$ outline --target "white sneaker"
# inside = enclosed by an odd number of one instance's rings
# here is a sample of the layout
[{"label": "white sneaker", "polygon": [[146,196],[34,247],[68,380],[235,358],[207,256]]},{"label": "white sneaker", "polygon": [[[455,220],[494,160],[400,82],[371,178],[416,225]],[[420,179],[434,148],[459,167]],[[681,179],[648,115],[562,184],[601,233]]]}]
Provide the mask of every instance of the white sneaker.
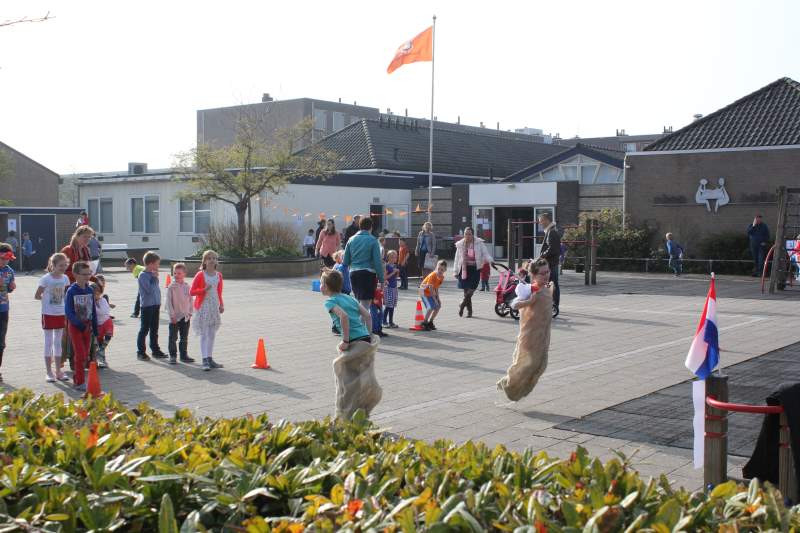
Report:
[{"label": "white sneaker", "polygon": [[56,380],[57,379],[53,376],[52,372],[47,372],[46,377],[46,382],[50,383],[54,383]]}]

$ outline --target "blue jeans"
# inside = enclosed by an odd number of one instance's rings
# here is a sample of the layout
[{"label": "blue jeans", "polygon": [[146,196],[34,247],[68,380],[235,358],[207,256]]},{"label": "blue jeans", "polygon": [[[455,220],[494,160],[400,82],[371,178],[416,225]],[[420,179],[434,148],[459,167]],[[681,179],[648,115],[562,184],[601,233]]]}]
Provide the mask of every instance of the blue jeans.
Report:
[{"label": "blue jeans", "polygon": [[682,272],[682,260],[677,257],[671,257],[669,260],[669,265],[672,269],[675,275],[680,275]]},{"label": "blue jeans", "polygon": [[750,248],[751,254],[753,258],[754,264],[754,269],[753,273],[759,275],[763,272],[764,263],[766,254],[766,248],[757,243],[750,242]]}]

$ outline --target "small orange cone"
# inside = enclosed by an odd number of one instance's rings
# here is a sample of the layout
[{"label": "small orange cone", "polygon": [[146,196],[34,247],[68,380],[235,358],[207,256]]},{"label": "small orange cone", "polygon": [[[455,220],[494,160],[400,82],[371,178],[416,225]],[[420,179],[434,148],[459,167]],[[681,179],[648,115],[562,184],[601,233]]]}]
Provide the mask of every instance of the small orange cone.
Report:
[{"label": "small orange cone", "polygon": [[103,396],[103,395],[98,374],[97,365],[95,361],[91,361],[89,367],[87,382],[87,386],[86,397],[98,398]]},{"label": "small orange cone", "polygon": [[167,274],[166,276],[165,283],[165,287],[169,287],[171,283],[171,278],[170,274]]},{"label": "small orange cone", "polygon": [[259,338],[258,342],[256,356],[255,361],[250,367],[257,369],[269,369],[270,367],[267,358],[266,351],[263,338]]},{"label": "small orange cone", "polygon": [[423,331],[425,328],[421,325],[424,320],[424,314],[422,308],[422,302],[418,299],[416,307],[415,317],[414,322],[415,320],[415,326],[408,328],[412,331]]}]

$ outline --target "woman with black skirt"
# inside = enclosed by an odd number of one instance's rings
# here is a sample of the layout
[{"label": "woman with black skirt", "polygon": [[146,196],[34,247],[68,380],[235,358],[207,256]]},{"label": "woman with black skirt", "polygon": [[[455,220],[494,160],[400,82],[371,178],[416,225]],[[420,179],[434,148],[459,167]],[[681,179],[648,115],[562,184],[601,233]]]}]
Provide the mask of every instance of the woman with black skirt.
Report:
[{"label": "woman with black skirt", "polygon": [[483,240],[475,237],[472,227],[466,227],[463,232],[463,238],[456,243],[454,267],[455,276],[458,281],[458,287],[463,290],[464,297],[459,307],[459,316],[462,316],[466,307],[468,318],[472,317],[473,312],[472,303],[472,296],[480,283],[480,271],[484,264],[491,263],[492,259]]}]

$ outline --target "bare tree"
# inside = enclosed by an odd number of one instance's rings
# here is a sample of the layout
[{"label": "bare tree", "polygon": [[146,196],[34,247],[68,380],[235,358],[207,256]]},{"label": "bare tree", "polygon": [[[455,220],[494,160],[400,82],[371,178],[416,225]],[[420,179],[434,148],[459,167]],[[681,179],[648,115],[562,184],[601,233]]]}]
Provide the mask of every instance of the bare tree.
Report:
[{"label": "bare tree", "polygon": [[0,22],[0,27],[5,27],[23,23],[31,23],[42,22],[56,17],[51,16],[49,11],[42,17],[36,17],[32,18],[27,16],[16,19],[8,19],[4,21]]},{"label": "bare tree", "polygon": [[217,147],[205,144],[177,156],[176,167],[181,180],[188,185],[179,197],[190,199],[216,200],[232,205],[236,211],[238,244],[243,251],[245,247],[252,254],[252,224],[251,201],[264,193],[278,194],[294,179],[302,177],[326,177],[336,168],[334,155],[298,150],[310,136],[313,124],[310,119],[304,120],[294,127],[277,131],[267,140],[261,132],[259,122],[244,117],[238,124],[236,138],[232,145]]}]

